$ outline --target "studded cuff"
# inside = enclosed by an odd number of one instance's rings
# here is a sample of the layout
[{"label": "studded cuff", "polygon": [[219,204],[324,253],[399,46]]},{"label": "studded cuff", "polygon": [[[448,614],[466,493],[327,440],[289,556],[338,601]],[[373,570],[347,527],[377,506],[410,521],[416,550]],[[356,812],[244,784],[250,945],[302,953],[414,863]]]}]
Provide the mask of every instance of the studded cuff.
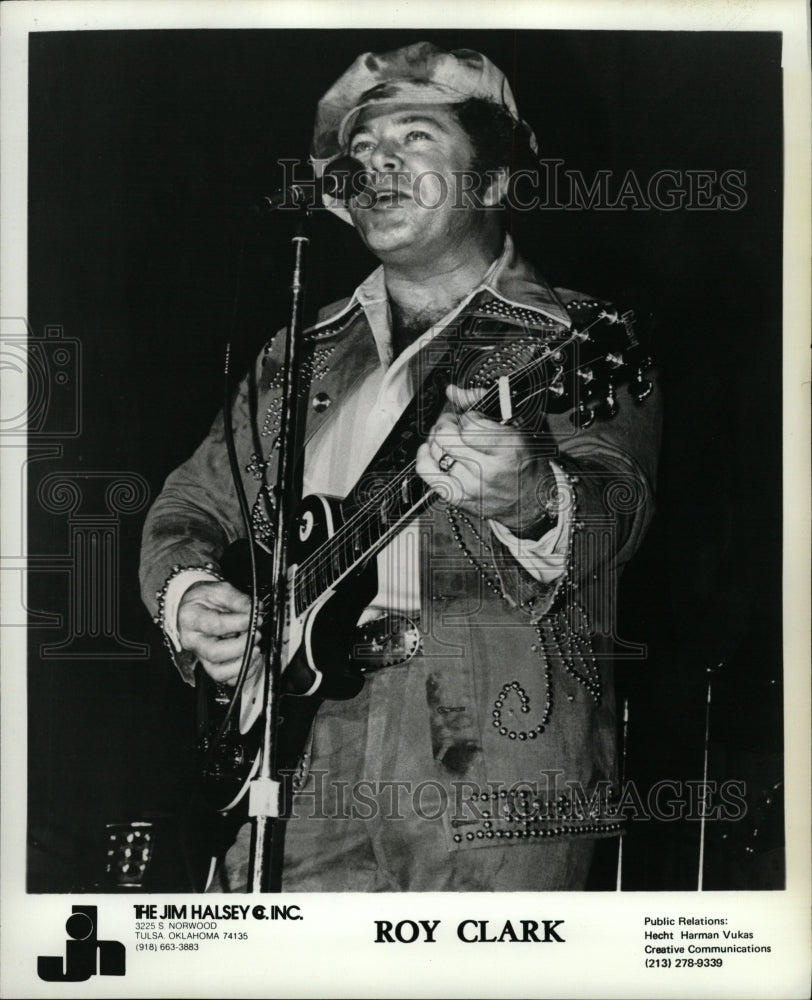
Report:
[{"label": "studded cuff", "polygon": [[199,582],[210,582],[222,578],[210,568],[201,569],[187,568],[180,570],[165,583],[163,605],[163,630],[177,652],[181,650],[177,617],[180,604],[183,596],[192,584]]},{"label": "studded cuff", "polygon": [[223,580],[211,562],[200,566],[174,566],[161,589],[156,592],[158,610],[152,621],[163,631],[164,641],[176,665],[188,682],[193,669],[193,663],[186,663],[190,656],[182,648],[179,641],[177,626],[177,613],[181,598],[190,585],[201,580]]}]

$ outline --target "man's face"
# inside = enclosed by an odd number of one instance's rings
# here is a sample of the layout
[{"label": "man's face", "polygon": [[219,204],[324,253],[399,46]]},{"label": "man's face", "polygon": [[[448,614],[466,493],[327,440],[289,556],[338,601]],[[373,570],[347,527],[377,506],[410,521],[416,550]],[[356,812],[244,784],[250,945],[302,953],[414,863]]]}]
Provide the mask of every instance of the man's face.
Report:
[{"label": "man's face", "polygon": [[470,139],[447,105],[421,105],[376,111],[368,108],[362,113],[350,137],[348,153],[363,163],[372,176],[371,193],[350,200],[349,210],[355,226],[368,248],[382,260],[403,263],[424,263],[436,260],[450,253],[463,254],[482,226],[482,214],[470,207],[462,209],[460,191],[464,182],[460,173],[470,171],[474,152]]}]

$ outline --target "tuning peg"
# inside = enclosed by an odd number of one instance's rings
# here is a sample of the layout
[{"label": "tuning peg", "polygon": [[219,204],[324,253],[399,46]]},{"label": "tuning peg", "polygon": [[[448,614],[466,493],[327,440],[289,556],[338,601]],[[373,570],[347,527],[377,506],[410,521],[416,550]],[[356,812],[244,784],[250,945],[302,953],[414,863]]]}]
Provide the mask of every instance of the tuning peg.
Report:
[{"label": "tuning peg", "polygon": [[628,388],[629,393],[632,397],[635,403],[639,404],[650,395],[653,389],[653,384],[650,379],[645,377],[645,373],[649,365],[645,362],[636,369],[635,375]]},{"label": "tuning peg", "polygon": [[[555,363],[552,371],[549,375],[545,391],[550,399],[560,400],[565,396],[567,391],[563,381],[564,369],[562,365]],[[560,356],[560,352],[555,353]],[[551,355],[551,359],[555,356]]]},{"label": "tuning peg", "polygon": [[587,406],[582,398],[577,407],[570,416],[571,423],[579,430],[587,428],[592,424],[595,418],[595,412]]},{"label": "tuning peg", "polygon": [[606,394],[603,403],[602,411],[606,417],[611,418],[617,414],[619,408],[616,397],[616,390],[614,380],[610,375],[607,381]]}]

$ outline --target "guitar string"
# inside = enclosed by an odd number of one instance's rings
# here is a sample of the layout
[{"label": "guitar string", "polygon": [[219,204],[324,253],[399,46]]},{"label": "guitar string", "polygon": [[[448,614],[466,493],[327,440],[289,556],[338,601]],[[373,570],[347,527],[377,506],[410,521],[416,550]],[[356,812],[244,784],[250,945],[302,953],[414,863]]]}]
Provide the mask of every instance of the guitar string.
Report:
[{"label": "guitar string", "polygon": [[[323,591],[319,578],[325,568],[329,567],[335,575],[335,553],[339,552],[365,529],[369,529],[379,517],[385,501],[396,498],[416,467],[416,463],[413,459],[393,480],[371,500],[363,505],[326,540],[298,567],[294,587],[294,599],[298,608],[303,591],[316,589],[316,596]],[[583,343],[590,330],[606,317],[599,317],[581,330],[574,331],[571,337],[549,349],[545,354],[512,373],[509,378],[526,377],[561,352],[576,344]],[[426,492],[380,536],[359,559],[353,559],[348,567],[339,570],[339,577],[362,559],[369,559],[385,542],[388,536],[397,530],[402,520],[411,515],[437,491],[426,485]],[[474,403],[469,405],[463,413],[498,400],[498,385],[493,385]],[[556,377],[571,375],[577,368],[573,366],[556,372]],[[516,405],[521,406],[526,400],[544,390],[535,390]],[[306,593],[306,602],[302,612],[313,602]],[[595,357],[589,363],[599,360]]]},{"label": "guitar string", "polygon": [[[385,501],[394,500],[414,471],[416,464],[414,460],[397,473],[394,479],[371,500],[361,506],[354,515],[338,528],[335,533],[310,555],[300,566],[294,586],[301,591],[319,584],[319,574],[328,564],[332,565],[334,559],[329,550],[340,551],[344,543],[352,541],[353,536],[357,537],[365,530],[370,528],[386,505]],[[370,558],[377,547],[383,543],[387,535],[395,530],[401,519],[414,511],[416,505],[426,502],[434,490],[426,485],[426,493],[409,506],[409,510],[396,520],[363,554],[362,558]],[[468,407],[466,411],[498,399],[498,393],[491,386],[484,396]],[[536,365],[550,356],[546,355],[544,359],[537,359],[531,364]],[[311,603],[308,596],[306,606]],[[530,369],[530,365],[524,367]]]},{"label": "guitar string", "polygon": [[[338,550],[349,541],[351,536],[371,527],[373,523],[379,516],[385,500],[395,499],[414,470],[416,463],[412,461],[400,471],[392,481],[373,498],[360,506],[349,520],[342,523],[336,531],[310,554],[298,567],[294,588],[297,598],[302,590],[316,586],[315,599],[324,589],[318,575],[329,565],[335,574],[334,557],[330,555],[330,550]],[[570,338],[548,349],[546,353],[511,373],[508,378],[525,377],[564,350],[579,342],[585,341],[590,330],[604,319],[606,315],[598,317],[581,330],[574,330]],[[427,488],[426,492],[401,515],[393,523],[359,558],[369,559],[406,517],[414,516],[418,508],[432,497],[433,488]],[[465,409],[465,413],[496,401],[498,397],[498,385],[493,385],[486,390],[485,394]],[[521,406],[531,397],[547,390],[547,385],[528,393],[517,405]],[[561,367],[554,376],[569,375],[577,369]],[[346,572],[360,560],[355,558],[348,567],[340,571],[339,576]],[[586,363],[593,363],[599,359],[595,356]],[[313,601],[308,600],[305,609]]]},{"label": "guitar string", "polygon": [[[365,529],[372,525],[372,517],[380,512],[383,499],[394,498],[408,481],[417,463],[413,460],[397,474],[393,482],[382,490],[376,497],[365,504],[301,564],[293,588],[294,608],[298,614],[298,600],[305,587],[309,587],[318,582],[318,573],[331,561],[326,551],[335,544],[339,535],[343,544],[347,537],[357,532],[362,524]],[[561,351],[579,342],[604,317],[599,317],[581,331],[574,330],[571,337],[507,377],[527,377],[534,368],[539,368]],[[371,558],[376,549],[383,546],[388,536],[398,530],[400,523],[411,515],[437,491],[421,481],[425,492],[378,540],[362,558]],[[469,405],[463,412],[468,412],[493,402],[498,398],[498,385],[492,385],[476,402]],[[573,367],[561,367],[555,374],[554,379],[577,370]],[[546,391],[550,383],[540,390],[536,390],[523,398],[519,406],[538,391]],[[225,809],[230,809],[242,797],[242,793]],[[246,780],[243,791],[249,786]],[[236,697],[232,701],[232,708],[236,701]],[[309,601],[303,610],[313,601]]]},{"label": "guitar string", "polygon": [[[336,573],[334,555],[330,557],[330,550],[339,554],[348,536],[358,537],[360,529],[370,529],[373,518],[377,518],[384,505],[382,501],[395,497],[413,471],[414,465],[413,461],[399,473],[394,481],[376,495],[375,499],[362,507],[309,557],[300,567],[301,579],[297,574],[297,596],[301,597],[300,591],[318,586],[315,596],[324,589],[317,576],[329,563],[332,573]],[[577,340],[583,340],[588,333],[603,317],[599,317],[583,329],[575,332],[570,340],[563,342],[543,355],[514,372],[513,377],[526,375],[534,368],[544,363]],[[404,518],[415,515],[417,509],[429,499],[433,490],[429,488],[421,498],[394,521],[391,525],[362,556],[368,560],[385,542],[386,538],[396,530]],[[484,396],[468,407],[465,413],[489,401],[488,397],[497,393],[496,387],[491,387]],[[339,571],[339,577],[360,560],[356,559]],[[573,369],[561,368],[557,375],[572,373]],[[520,405],[533,395],[544,390],[535,390],[521,401]],[[312,603],[306,594],[307,604]],[[597,361],[597,356],[590,361]]]},{"label": "guitar string", "polygon": [[[335,553],[339,553],[352,536],[358,537],[361,531],[370,528],[380,515],[384,500],[394,499],[413,472],[416,463],[412,461],[375,498],[364,505],[300,565],[294,585],[297,608],[304,591],[315,590],[313,597],[306,593],[304,611],[324,589],[318,577],[327,566],[336,574]],[[385,544],[388,536],[397,531],[402,520],[415,514],[418,508],[430,500],[435,489],[427,487],[425,493],[384,532],[377,539],[367,550],[360,559],[352,559],[348,567],[338,569],[338,577],[347,572],[362,559],[368,559]],[[584,329],[573,332],[571,337],[513,373],[512,377],[525,376],[551,359],[558,353],[576,343],[584,341],[590,330],[605,317],[598,317]],[[467,407],[466,412],[493,401],[498,397],[498,386],[491,386],[482,398]],[[563,368],[555,375],[571,374],[576,368]]]}]

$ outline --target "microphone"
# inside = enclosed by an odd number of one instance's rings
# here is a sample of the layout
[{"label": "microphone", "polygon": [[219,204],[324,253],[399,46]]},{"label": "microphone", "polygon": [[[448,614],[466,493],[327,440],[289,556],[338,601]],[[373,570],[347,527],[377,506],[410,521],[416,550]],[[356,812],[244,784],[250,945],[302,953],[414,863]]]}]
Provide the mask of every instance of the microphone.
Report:
[{"label": "microphone", "polygon": [[280,210],[308,207],[320,204],[322,195],[327,195],[346,204],[352,197],[364,192],[368,173],[367,168],[357,159],[347,155],[332,161],[326,168],[322,177],[298,181],[262,197],[260,201],[250,206],[249,211],[255,215],[261,215]]}]

